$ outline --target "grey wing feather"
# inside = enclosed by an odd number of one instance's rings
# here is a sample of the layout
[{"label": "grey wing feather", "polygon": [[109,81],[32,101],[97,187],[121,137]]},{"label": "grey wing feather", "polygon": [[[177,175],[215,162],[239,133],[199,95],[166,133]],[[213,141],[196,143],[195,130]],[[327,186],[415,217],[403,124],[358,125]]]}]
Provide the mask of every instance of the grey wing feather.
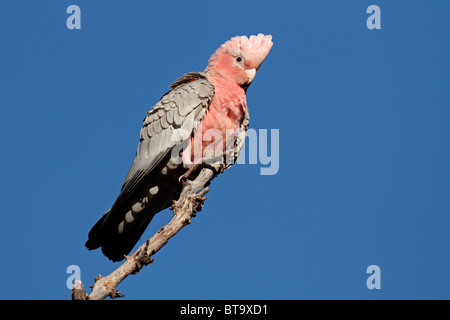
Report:
[{"label": "grey wing feather", "polygon": [[[135,218],[132,212],[144,210],[144,199],[142,195],[151,191],[160,181],[162,173],[154,170],[166,165],[172,149],[186,138],[184,133],[181,141],[178,132],[180,128],[192,133],[197,124],[206,114],[214,95],[214,87],[203,73],[190,73],[179,79],[170,86],[172,90],[165,94],[157,104],[147,113],[140,134],[140,140],[134,161],[126,177],[120,193],[113,205],[92,228],[89,233],[89,238],[85,245],[89,249],[95,249],[101,246],[104,254],[113,261],[119,261],[131,250],[155,214],[166,207],[171,198],[167,193],[161,192],[153,198],[145,209],[145,213]],[[133,222],[133,218],[139,220]]]},{"label": "grey wing feather", "polygon": [[121,192],[116,202],[122,198],[126,198],[159,163],[180,141],[173,138],[172,133],[178,128],[182,128],[191,132],[193,131],[197,121],[201,120],[207,111],[214,95],[214,87],[201,73],[194,73],[200,75],[200,79],[193,81],[190,77],[189,82],[185,82],[178,80],[179,84],[163,96],[161,100],[148,112],[141,130],[138,148],[134,161],[124,181]]}]

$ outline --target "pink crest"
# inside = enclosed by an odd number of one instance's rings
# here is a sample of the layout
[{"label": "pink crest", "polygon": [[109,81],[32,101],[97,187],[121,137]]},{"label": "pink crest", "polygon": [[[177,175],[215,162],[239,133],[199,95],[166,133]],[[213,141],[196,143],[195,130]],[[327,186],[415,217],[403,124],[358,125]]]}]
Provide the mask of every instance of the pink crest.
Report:
[{"label": "pink crest", "polygon": [[265,35],[260,33],[257,36],[253,35],[249,37],[245,36],[236,36],[232,38],[223,44],[221,46],[213,55],[210,60],[214,58],[214,56],[219,55],[224,53],[229,54],[233,56],[242,56],[246,60],[252,63],[255,67],[259,67],[267,56],[272,47],[273,44],[271,35]]}]

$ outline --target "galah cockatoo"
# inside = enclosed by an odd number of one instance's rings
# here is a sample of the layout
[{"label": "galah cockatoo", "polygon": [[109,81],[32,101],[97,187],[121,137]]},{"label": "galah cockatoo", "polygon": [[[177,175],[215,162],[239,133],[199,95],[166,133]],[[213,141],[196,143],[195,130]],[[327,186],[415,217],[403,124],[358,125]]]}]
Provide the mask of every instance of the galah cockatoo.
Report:
[{"label": "galah cockatoo", "polygon": [[[257,36],[237,36],[222,44],[211,57],[208,65],[204,72],[191,72],[180,78],[170,86],[170,90],[161,99],[147,114],[140,135],[140,139],[135,158],[124,181],[121,191],[113,205],[92,228],[85,246],[91,250],[101,247],[105,256],[114,261],[120,261],[130,252],[145,230],[155,214],[171,205],[172,201],[178,198],[183,186],[180,178],[189,170],[185,160],[192,160],[192,164],[204,155],[213,143],[215,152],[218,145],[224,155],[231,151],[237,159],[242,150],[249,122],[249,117],[246,99],[246,91],[269,52],[273,44],[271,35],[258,34]],[[187,141],[187,147],[181,153],[184,161],[174,161],[174,150]],[[194,137],[198,131],[204,134],[213,130],[214,138]],[[174,137],[181,130],[188,133],[184,138]],[[194,145],[200,141],[200,153]],[[217,133],[221,134],[224,139],[217,139]],[[231,138],[227,135],[230,131],[235,133]]]}]

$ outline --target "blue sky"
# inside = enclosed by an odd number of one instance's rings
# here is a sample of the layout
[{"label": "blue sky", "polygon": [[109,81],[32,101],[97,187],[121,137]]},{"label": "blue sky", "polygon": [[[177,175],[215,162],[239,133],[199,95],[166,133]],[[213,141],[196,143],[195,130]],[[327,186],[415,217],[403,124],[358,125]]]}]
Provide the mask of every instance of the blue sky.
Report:
[{"label": "blue sky", "polygon": [[[0,2],[0,121],[2,230],[1,234],[1,299],[69,299],[66,267],[78,264],[86,289],[98,273],[106,275],[120,265],[107,260],[99,251],[88,252],[84,247],[88,231],[114,201],[135,154],[142,118],[176,78],[189,71],[202,71],[216,48],[234,35],[273,34],[274,47],[247,93],[252,129],[280,129],[280,172],[271,176],[260,176],[261,164],[236,165],[214,181],[203,211],[156,255],[154,263],[118,286],[128,299],[450,299],[450,169],[450,38],[449,1],[430,1],[188,1],[157,2],[145,1],[2,1]],[[67,7],[73,3],[81,7],[81,30],[66,29]],[[381,30],[368,30],[366,8],[373,3],[381,8]],[[381,270],[381,289],[368,290],[366,267],[377,264]],[[142,242],[172,218],[170,210],[158,214],[145,234]]]}]

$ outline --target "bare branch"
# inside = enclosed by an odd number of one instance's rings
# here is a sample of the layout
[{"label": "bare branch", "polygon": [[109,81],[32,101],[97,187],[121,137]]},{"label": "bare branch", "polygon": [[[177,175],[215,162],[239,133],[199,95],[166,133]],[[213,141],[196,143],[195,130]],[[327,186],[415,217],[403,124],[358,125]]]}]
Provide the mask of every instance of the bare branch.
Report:
[{"label": "bare branch", "polygon": [[86,300],[88,296],[85,290],[81,281],[82,280],[75,280],[71,292],[72,296],[72,300]]},{"label": "bare branch", "polygon": [[215,163],[211,165],[204,164],[202,169],[198,175],[194,180],[182,180],[183,188],[179,198],[172,207],[174,215],[171,221],[143,244],[130,256],[126,256],[126,261],[108,276],[102,277],[101,275],[97,276],[90,295],[88,297],[84,289],[80,280],[76,287],[82,289],[75,289],[75,283],[72,292],[72,299],[77,299],[102,300],[109,296],[114,299],[123,296],[116,288],[128,275],[137,273],[145,266],[152,262],[151,256],[160,250],[168,241],[172,237],[185,226],[191,223],[191,218],[196,216],[196,212],[201,211],[203,203],[207,198],[203,196],[210,190],[207,186],[212,179],[218,174],[223,172],[223,164]]}]

